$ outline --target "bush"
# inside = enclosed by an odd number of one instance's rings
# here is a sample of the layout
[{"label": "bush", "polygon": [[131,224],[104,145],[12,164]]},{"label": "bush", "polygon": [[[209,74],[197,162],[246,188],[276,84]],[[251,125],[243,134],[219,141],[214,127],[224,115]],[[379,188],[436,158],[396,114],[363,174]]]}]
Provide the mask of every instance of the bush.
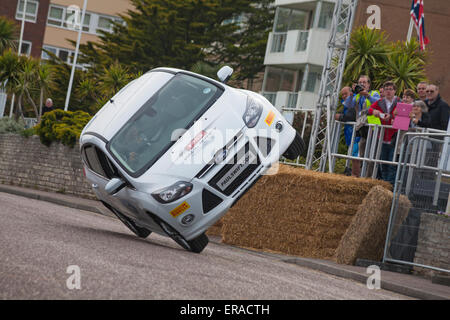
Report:
[{"label": "bush", "polygon": [[64,111],[60,109],[55,110],[47,113],[42,117],[40,124],[35,127],[37,133],[40,137],[42,143],[48,146],[54,141],[58,141],[71,147],[75,145],[80,136],[82,130],[92,117],[88,113],[81,111],[77,111],[73,112],[69,111]]},{"label": "bush", "polygon": [[2,117],[4,118],[0,118],[0,134],[11,133],[21,133],[25,128],[25,124],[23,120],[19,118],[19,121],[16,121],[12,118],[6,117]]}]

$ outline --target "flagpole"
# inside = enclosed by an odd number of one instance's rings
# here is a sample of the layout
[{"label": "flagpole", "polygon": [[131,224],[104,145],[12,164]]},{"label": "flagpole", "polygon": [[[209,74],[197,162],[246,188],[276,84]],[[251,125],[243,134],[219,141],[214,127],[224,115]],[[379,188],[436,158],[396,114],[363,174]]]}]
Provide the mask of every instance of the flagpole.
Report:
[{"label": "flagpole", "polygon": [[79,46],[81,38],[82,29],[86,10],[87,4],[87,0],[84,0],[83,8],[82,13],[81,19],[79,27],[78,35],[75,52],[73,62],[67,93],[65,102],[65,106],[64,111],[67,111],[69,103],[71,92],[73,81],[76,66],[79,48]]},{"label": "flagpole", "polygon": [[414,25],[414,21],[413,21],[412,17],[410,17],[410,21],[407,37],[407,41],[405,42],[410,42],[413,30]]},{"label": "flagpole", "polygon": [[[24,0],[24,5],[22,19],[21,24],[21,28],[19,42],[18,51],[18,55],[22,54],[21,53],[22,45],[23,41],[23,37],[25,22],[25,17],[27,4],[27,0]],[[11,118],[13,115],[14,103],[15,99],[15,95],[14,92],[12,96],[11,103],[9,117]]]}]

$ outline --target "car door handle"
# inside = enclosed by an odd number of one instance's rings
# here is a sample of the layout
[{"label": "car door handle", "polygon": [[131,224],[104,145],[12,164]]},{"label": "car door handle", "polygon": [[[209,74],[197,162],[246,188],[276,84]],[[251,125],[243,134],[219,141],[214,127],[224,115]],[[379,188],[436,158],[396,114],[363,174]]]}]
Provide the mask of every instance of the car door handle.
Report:
[{"label": "car door handle", "polygon": [[99,188],[98,184],[92,184],[92,188],[97,189]]}]

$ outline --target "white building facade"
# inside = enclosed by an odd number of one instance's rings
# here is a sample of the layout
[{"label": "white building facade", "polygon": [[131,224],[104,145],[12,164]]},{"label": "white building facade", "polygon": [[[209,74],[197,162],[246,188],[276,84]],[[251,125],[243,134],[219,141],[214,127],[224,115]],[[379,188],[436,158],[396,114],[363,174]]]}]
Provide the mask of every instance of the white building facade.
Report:
[{"label": "white building facade", "polygon": [[276,10],[273,29],[269,35],[264,64],[266,66],[262,89],[262,93],[278,110],[295,109],[311,110],[316,108],[322,71],[326,58],[327,46],[329,39],[334,10],[335,0],[275,0]]}]

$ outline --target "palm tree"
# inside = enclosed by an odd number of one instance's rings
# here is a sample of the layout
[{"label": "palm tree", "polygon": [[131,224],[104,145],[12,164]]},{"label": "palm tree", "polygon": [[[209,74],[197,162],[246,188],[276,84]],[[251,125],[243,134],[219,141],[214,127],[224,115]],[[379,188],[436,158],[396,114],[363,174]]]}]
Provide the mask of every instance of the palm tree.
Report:
[{"label": "palm tree", "polygon": [[382,67],[386,64],[388,51],[387,38],[384,32],[374,29],[372,30],[365,26],[356,29],[352,34],[346,60],[346,65],[344,73],[344,83],[349,83],[358,79],[359,75],[367,75],[372,79],[377,79]]},{"label": "palm tree", "polygon": [[[16,90],[18,84],[20,71],[22,68],[21,61],[16,53],[10,48],[6,51],[0,57],[0,83],[3,83],[5,89],[8,94],[14,94]],[[19,116],[19,113],[16,113],[15,119],[17,120]]]},{"label": "palm tree", "polygon": [[128,68],[121,66],[117,61],[108,67],[110,68],[104,68],[104,73],[99,77],[100,83],[100,89],[103,95],[109,98],[113,96],[132,79],[128,72]]},{"label": "palm tree", "polygon": [[17,29],[16,25],[13,21],[9,20],[4,17],[0,17],[0,54],[2,53],[6,50],[10,48],[16,50],[16,46],[17,34]]},{"label": "palm tree", "polygon": [[389,54],[389,58],[384,71],[380,74],[380,79],[393,81],[396,85],[397,89],[397,95],[401,95],[405,89],[415,89],[419,82],[426,80],[425,71],[425,62],[418,57],[417,57],[415,53],[412,54],[407,51],[394,51]]},{"label": "palm tree", "polygon": [[43,103],[44,95],[48,93],[50,89],[50,88],[53,84],[54,74],[54,69],[52,65],[42,62],[41,62],[38,67],[36,71],[37,81],[40,89],[39,110],[37,119],[38,123],[40,122],[42,114]]},{"label": "palm tree", "polygon": [[18,95],[18,100],[19,110],[23,116],[22,103],[22,99],[24,95],[31,104],[35,113],[36,118],[39,119],[39,112],[37,107],[30,93],[30,91],[34,90],[37,82],[37,70],[39,66],[39,61],[22,55],[23,56],[19,56],[19,60],[21,60],[21,64],[22,68],[19,73],[18,78],[16,92]]}]

